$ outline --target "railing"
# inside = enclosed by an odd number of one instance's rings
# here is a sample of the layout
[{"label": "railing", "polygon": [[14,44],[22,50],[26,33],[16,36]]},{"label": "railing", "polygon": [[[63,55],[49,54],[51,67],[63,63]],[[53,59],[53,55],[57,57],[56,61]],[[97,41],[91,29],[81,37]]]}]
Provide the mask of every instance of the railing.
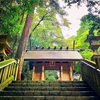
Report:
[{"label": "railing", "polygon": [[98,94],[99,96],[100,94],[100,69],[97,69],[96,64],[90,61],[84,60],[81,62],[81,69],[82,75],[82,79],[88,83]]},{"label": "railing", "polygon": [[0,89],[4,88],[7,84],[9,84],[11,81],[16,80],[18,69],[17,63],[16,60],[12,59],[8,59],[10,60],[7,60],[0,62]]}]

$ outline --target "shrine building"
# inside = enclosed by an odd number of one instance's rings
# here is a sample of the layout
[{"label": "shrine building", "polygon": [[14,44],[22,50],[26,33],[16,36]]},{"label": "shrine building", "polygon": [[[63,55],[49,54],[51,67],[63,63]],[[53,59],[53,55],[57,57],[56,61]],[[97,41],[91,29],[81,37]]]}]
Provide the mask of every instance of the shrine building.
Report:
[{"label": "shrine building", "polygon": [[79,61],[83,59],[79,52],[77,51],[79,50],[67,49],[69,48],[63,49],[62,50],[62,46],[60,49],[53,48],[53,49],[48,48],[46,49],[43,48],[39,49],[37,48],[33,50],[27,50],[25,54],[24,60],[27,61],[29,61],[29,65],[31,70],[32,70],[32,80],[45,80],[45,70],[58,70],[59,72],[59,79],[57,80],[65,81],[69,81],[73,80],[72,73],[73,75],[74,65],[75,61]]}]

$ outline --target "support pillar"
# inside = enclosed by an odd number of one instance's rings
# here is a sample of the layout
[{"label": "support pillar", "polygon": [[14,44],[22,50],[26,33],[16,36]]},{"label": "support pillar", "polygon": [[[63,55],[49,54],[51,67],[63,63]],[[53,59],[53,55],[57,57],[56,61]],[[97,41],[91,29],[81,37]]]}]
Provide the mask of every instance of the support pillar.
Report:
[{"label": "support pillar", "polygon": [[63,66],[61,66],[60,73],[60,80],[63,80]]},{"label": "support pillar", "polygon": [[70,71],[69,69],[70,73],[69,71],[70,77],[71,82],[73,79],[72,73],[73,71],[73,64],[70,65]]},{"label": "support pillar", "polygon": [[32,80],[34,80],[35,72],[35,64],[33,67],[32,78]]},{"label": "support pillar", "polygon": [[44,80],[44,64],[42,67],[42,75],[41,80]]}]

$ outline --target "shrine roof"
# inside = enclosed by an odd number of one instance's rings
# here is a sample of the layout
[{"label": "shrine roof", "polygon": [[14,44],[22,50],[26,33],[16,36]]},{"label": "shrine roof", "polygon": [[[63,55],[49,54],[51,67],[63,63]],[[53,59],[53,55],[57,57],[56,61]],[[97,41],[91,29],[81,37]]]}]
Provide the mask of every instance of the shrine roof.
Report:
[{"label": "shrine roof", "polygon": [[1,35],[0,33],[0,40],[7,40],[8,42],[12,42],[14,40],[7,34],[5,34]]},{"label": "shrine roof", "polygon": [[72,50],[29,50],[27,51],[26,52],[24,58],[24,60],[51,60],[49,59],[58,60],[82,60],[83,58],[78,51]]}]

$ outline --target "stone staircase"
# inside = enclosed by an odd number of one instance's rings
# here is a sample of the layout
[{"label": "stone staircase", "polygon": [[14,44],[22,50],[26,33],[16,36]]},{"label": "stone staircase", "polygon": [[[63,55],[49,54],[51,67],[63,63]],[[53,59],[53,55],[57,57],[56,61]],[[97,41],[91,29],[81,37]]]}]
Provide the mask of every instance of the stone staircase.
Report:
[{"label": "stone staircase", "polygon": [[15,81],[10,84],[9,85],[9,86],[4,89],[5,90],[0,91],[0,100],[100,100],[99,98],[100,98],[88,85],[88,84],[82,81],[16,81],[15,83]]}]

